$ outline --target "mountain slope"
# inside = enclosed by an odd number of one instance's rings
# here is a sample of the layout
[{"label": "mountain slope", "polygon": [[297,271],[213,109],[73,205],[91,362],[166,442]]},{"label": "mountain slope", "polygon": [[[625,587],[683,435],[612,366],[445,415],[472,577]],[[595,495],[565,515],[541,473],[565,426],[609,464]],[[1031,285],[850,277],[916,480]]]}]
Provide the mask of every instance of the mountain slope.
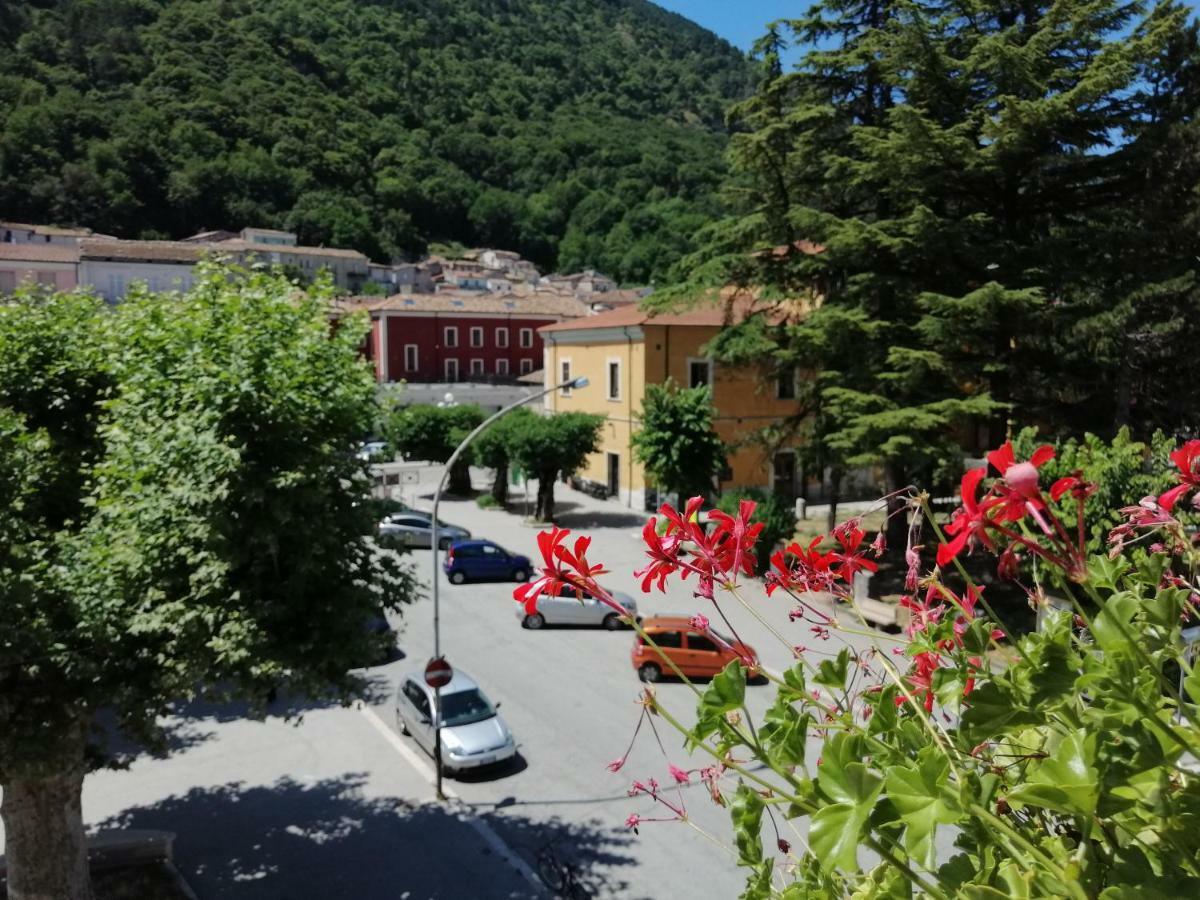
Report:
[{"label": "mountain slope", "polygon": [[713,196],[723,170],[723,107],[746,88],[747,68],[737,50],[691,22],[640,0],[17,0],[0,9],[0,208],[11,218],[83,224],[123,236],[180,236],[195,230],[252,224],[295,228],[305,240],[354,246],[376,257],[419,250],[431,239],[514,248],[547,267],[600,267],[627,281],[659,276],[689,245],[692,232],[715,209]]}]

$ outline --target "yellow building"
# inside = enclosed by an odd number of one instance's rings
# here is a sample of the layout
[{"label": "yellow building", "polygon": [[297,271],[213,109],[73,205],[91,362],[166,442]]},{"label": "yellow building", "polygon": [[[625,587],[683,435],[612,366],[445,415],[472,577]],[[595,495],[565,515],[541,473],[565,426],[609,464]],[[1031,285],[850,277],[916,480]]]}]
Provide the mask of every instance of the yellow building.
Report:
[{"label": "yellow building", "polygon": [[769,450],[753,439],[765,426],[798,414],[795,378],[777,378],[764,369],[726,367],[705,355],[702,348],[718,333],[726,319],[725,304],[651,316],[633,305],[539,329],[544,341],[546,387],[583,375],[591,381],[587,389],[555,392],[546,396],[546,408],[553,412],[578,411],[604,415],[600,452],[592,455],[578,476],[607,487],[609,495],[636,509],[644,509],[649,489],[642,466],[634,460],[629,439],[637,431],[647,384],[661,384],[671,377],[681,386],[711,385],[713,393],[715,431],[731,449],[727,470],[721,474],[720,489],[757,487],[791,497],[798,496],[797,463],[794,449]]}]

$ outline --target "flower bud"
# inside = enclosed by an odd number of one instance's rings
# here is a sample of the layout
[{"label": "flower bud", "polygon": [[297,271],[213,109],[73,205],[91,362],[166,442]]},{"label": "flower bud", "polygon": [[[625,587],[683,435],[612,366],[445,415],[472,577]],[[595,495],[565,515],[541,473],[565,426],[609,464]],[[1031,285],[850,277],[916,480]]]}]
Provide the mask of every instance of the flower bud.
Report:
[{"label": "flower bud", "polygon": [[1030,462],[1021,462],[1013,465],[1005,472],[1004,479],[1009,487],[1022,496],[1029,498],[1035,498],[1039,492],[1039,480],[1037,468]]}]

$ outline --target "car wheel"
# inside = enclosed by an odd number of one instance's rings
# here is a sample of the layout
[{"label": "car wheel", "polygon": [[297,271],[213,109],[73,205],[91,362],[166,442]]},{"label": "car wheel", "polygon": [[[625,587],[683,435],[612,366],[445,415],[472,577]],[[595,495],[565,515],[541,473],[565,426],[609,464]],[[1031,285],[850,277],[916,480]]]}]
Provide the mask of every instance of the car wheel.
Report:
[{"label": "car wheel", "polygon": [[466,579],[465,573],[461,571],[454,571],[448,576],[451,583],[458,585],[465,583]]},{"label": "car wheel", "polygon": [[602,623],[607,630],[614,631],[621,627],[620,615],[614,612],[605,616]]},{"label": "car wheel", "polygon": [[525,617],[523,623],[526,628],[533,630],[541,629],[545,624],[544,616],[540,614],[532,614]]},{"label": "car wheel", "polygon": [[656,664],[650,663],[644,663],[638,670],[638,674],[641,681],[649,683],[653,683],[658,682],[661,678],[661,670]]},{"label": "car wheel", "polygon": [[524,582],[528,580],[528,573],[526,570],[518,568],[513,573],[513,579],[517,582]]}]

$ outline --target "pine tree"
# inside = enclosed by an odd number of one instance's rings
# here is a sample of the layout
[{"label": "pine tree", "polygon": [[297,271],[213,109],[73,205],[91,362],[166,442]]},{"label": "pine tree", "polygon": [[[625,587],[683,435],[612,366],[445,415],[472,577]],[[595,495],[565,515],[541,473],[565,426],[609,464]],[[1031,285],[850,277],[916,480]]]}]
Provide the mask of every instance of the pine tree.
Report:
[{"label": "pine tree", "polygon": [[[794,73],[783,73],[775,60],[782,40],[776,27],[760,47],[765,58],[759,90],[734,113],[747,130],[734,138],[743,215],[714,229],[712,257],[692,281],[731,279],[778,297],[816,289],[822,302],[800,322],[754,323],[755,341],[728,334],[713,344],[716,353],[736,360],[747,346],[820,375],[811,389],[823,423],[808,436],[847,465],[882,467],[890,490],[950,473],[963,453],[1002,441],[1011,419],[1111,431],[1112,399],[1107,400],[1108,426],[1097,425],[1099,395],[1111,379],[1087,377],[1085,363],[1111,365],[1123,354],[1118,345],[1097,359],[1093,336],[1120,302],[1145,311],[1137,295],[1188,297],[1195,258],[1178,259],[1187,229],[1138,268],[1098,259],[1140,209],[1142,226],[1168,208],[1177,216],[1186,203],[1164,200],[1196,189],[1192,170],[1170,173],[1185,183],[1150,187],[1148,173],[1168,169],[1164,147],[1189,143],[1195,103],[1179,94],[1194,60],[1183,8],[1164,3],[1147,15],[1140,3],[1041,2],[894,3],[829,0],[787,27],[811,47]],[[1176,70],[1160,89],[1154,77],[1170,59]],[[1168,335],[1179,333],[1180,317],[1168,315],[1160,324]],[[1162,268],[1155,260],[1173,252],[1176,264]],[[1132,247],[1160,240],[1154,228]],[[904,525],[896,515],[891,537]]]}]

